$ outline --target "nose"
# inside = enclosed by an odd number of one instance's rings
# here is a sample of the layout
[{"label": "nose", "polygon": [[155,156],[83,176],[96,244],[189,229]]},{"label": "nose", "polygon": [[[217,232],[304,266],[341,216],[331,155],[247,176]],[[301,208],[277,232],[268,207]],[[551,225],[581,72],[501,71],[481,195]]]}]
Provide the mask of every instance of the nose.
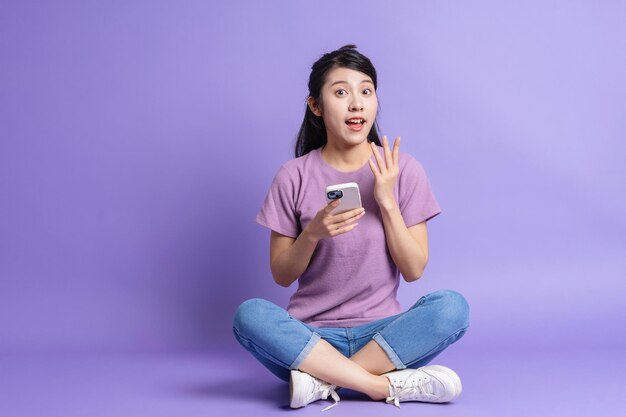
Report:
[{"label": "nose", "polygon": [[357,96],[352,96],[354,97],[351,103],[350,104],[350,111],[362,111],[363,109],[363,105],[361,99]]}]

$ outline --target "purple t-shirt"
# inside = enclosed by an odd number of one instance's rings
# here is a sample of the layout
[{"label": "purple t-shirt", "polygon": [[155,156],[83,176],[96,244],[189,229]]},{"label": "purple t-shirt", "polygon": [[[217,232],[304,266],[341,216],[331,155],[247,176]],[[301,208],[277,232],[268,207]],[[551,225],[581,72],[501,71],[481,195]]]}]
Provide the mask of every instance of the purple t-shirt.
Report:
[{"label": "purple t-shirt", "polygon": [[[255,219],[258,223],[286,236],[296,238],[326,203],[325,190],[327,186],[341,183],[354,182],[358,184],[365,213],[356,228],[346,233],[319,241],[307,268],[298,280],[298,288],[291,298],[287,309],[291,316],[316,327],[353,327],[402,312],[396,297],[399,281],[399,271],[388,250],[381,213],[373,194],[375,178],[368,163],[354,172],[340,172],[325,162],[319,148],[303,156],[286,162],[279,170],[274,178],[262,207]],[[399,156],[399,173],[394,193],[406,226],[410,227],[438,215],[441,210],[434,196],[423,168],[411,155],[401,152]],[[382,156],[384,151],[379,147]]]}]

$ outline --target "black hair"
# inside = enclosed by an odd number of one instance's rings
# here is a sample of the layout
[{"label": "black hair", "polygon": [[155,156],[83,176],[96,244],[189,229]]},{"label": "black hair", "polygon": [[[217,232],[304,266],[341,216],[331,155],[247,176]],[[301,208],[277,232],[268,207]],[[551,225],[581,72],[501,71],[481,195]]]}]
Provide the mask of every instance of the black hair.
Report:
[{"label": "black hair", "polygon": [[[376,71],[369,58],[357,51],[355,45],[346,45],[334,51],[325,54],[313,64],[308,83],[309,94],[316,102],[320,103],[321,90],[326,80],[327,73],[333,68],[346,68],[358,71],[367,75],[372,79],[375,90],[377,86],[377,76]],[[298,133],[295,148],[295,156],[299,157],[325,145],[327,141],[326,129],[322,117],[315,115],[307,105],[305,111],[304,119]],[[377,121],[374,121],[367,138],[368,142],[372,142],[381,147],[378,131]]]}]

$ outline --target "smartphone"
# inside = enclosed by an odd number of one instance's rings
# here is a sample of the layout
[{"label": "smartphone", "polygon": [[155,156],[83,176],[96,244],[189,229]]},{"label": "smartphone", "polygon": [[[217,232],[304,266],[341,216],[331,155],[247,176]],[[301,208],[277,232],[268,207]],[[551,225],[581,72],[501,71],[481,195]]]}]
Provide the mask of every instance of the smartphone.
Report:
[{"label": "smartphone", "polygon": [[337,199],[341,199],[339,206],[332,210],[331,214],[337,214],[357,208],[361,208],[362,206],[358,184],[354,182],[350,182],[352,183],[337,184],[326,187],[326,195],[327,203]]}]

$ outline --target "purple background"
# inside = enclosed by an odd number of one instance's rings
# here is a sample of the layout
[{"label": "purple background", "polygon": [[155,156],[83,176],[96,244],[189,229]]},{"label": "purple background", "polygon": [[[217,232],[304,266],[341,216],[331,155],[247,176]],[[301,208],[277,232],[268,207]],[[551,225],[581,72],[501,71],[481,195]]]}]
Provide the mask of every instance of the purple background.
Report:
[{"label": "purple background", "polygon": [[231,317],[240,301],[259,296],[284,305],[293,290],[275,286],[269,273],[268,232],[253,221],[278,166],[292,157],[294,138],[303,116],[309,67],[321,54],[351,42],[372,59],[379,73],[380,124],[383,134],[403,137],[402,149],[422,161],[444,213],[429,224],[431,261],[422,280],[400,288],[400,301],[406,308],[422,295],[439,288],[457,289],[467,297],[472,307],[470,332],[453,349],[460,351],[569,351],[574,348],[589,352],[626,348],[626,215],[626,3],[620,1],[442,2],[319,1],[315,2],[95,1],[9,1],[0,4],[0,348],[5,354],[59,352],[212,352],[225,348],[253,363],[231,337]]},{"label": "purple background", "polygon": [[[403,149],[422,161],[445,213],[430,223],[431,261],[423,279],[400,290],[404,307],[434,288],[455,288],[471,301],[473,326],[466,343],[605,343],[606,330],[626,325],[622,300],[626,289],[625,153],[626,123],[626,8],[623,2],[542,2],[534,7],[485,2],[451,5],[411,2],[387,8],[374,3],[302,5],[256,2],[217,4],[202,2],[116,3],[78,2],[17,2],[2,7],[1,181],[0,350],[81,349],[126,350],[200,349],[217,340],[230,337],[230,318],[239,301],[258,295],[284,304],[291,292],[273,284],[268,265],[268,232],[253,221],[278,165],[292,157],[293,140],[302,118],[309,66],[322,53],[353,41],[373,60],[380,74],[381,132],[403,136]],[[626,342],[624,332],[610,344]]]}]

